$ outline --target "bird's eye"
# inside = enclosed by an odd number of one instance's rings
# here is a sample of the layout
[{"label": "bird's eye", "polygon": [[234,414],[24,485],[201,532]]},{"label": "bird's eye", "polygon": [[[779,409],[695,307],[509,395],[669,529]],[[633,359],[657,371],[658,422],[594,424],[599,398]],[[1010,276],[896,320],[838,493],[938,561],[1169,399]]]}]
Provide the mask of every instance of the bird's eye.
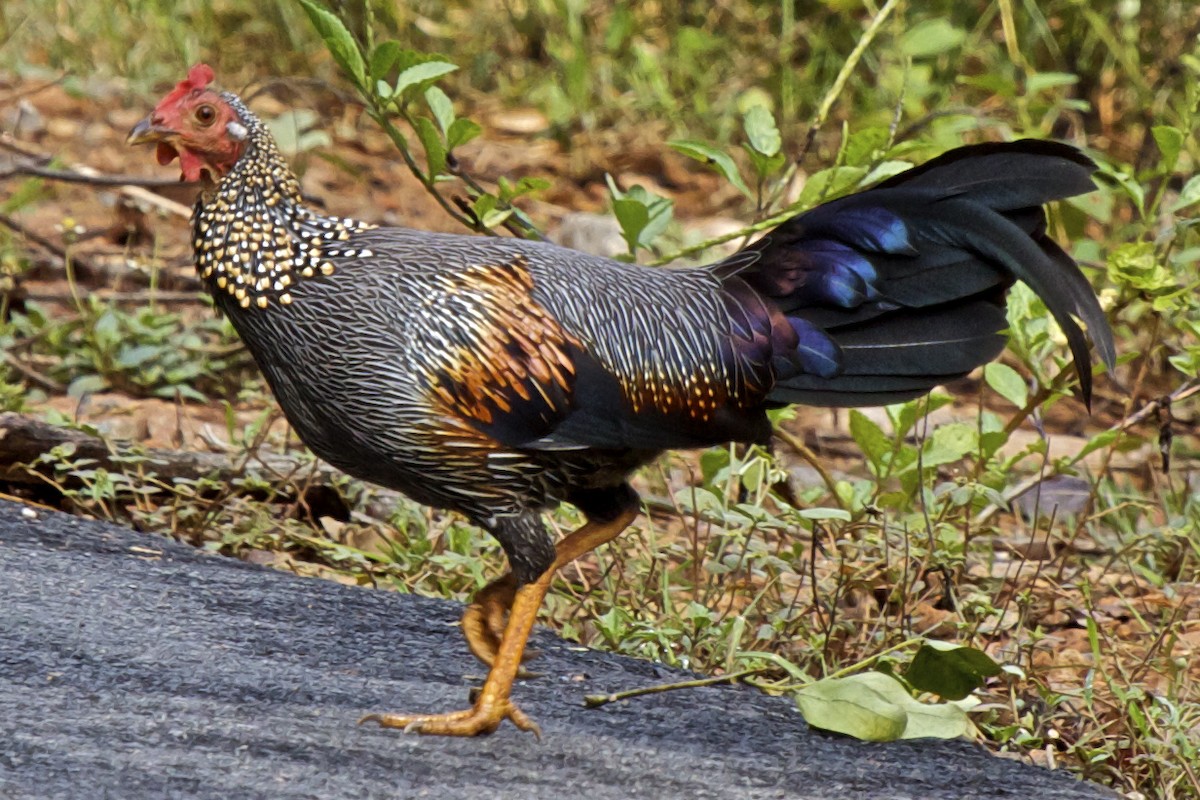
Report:
[{"label": "bird's eye", "polygon": [[195,112],[194,116],[199,123],[204,126],[209,126],[216,120],[217,114],[215,108],[211,105],[206,104],[198,107]]}]

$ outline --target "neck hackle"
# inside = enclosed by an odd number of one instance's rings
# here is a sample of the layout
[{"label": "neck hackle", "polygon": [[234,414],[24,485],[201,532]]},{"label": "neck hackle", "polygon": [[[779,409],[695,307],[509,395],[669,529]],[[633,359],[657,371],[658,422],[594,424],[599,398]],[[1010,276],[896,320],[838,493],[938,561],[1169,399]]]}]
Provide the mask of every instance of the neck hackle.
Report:
[{"label": "neck hackle", "polygon": [[288,305],[293,302],[292,290],[300,281],[332,275],[337,268],[332,259],[371,256],[370,250],[342,246],[354,233],[376,227],[353,219],[321,215],[303,205],[299,183],[265,126],[235,95],[226,94],[222,96],[237,113],[246,135],[242,154],[229,173],[202,193],[192,217],[197,272],[215,295],[227,294],[243,308]]}]

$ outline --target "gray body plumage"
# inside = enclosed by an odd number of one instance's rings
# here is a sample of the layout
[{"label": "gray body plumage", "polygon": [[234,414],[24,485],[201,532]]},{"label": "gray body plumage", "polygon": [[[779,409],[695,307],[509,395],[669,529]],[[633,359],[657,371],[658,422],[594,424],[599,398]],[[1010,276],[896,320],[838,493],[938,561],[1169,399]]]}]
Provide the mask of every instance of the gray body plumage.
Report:
[{"label": "gray body plumage", "polygon": [[447,447],[446,425],[456,430],[464,423],[448,418],[431,400],[426,376],[458,346],[471,344],[475,327],[489,321],[462,312],[475,302],[442,279],[482,263],[505,264],[523,256],[536,286],[532,296],[561,321],[563,328],[611,368],[630,371],[653,370],[686,382],[682,363],[710,369],[720,350],[726,315],[717,298],[719,284],[703,269],[656,272],[542,243],[418,232],[405,229],[377,229],[354,234],[345,244],[368,248],[370,258],[332,258],[334,274],[297,282],[291,290],[293,303],[239,312],[228,299],[219,297],[301,439],[319,456],[353,476],[401,491],[423,503],[462,512],[483,525],[494,517],[537,511],[565,500],[570,486],[598,487],[621,484],[629,470],[653,456],[656,450],[597,449],[568,430],[531,440],[526,447]]},{"label": "gray body plumage", "polygon": [[224,95],[246,128],[245,149],[228,174],[200,196],[193,221],[198,271],[250,350],[297,434],[317,455],[355,477],[401,491],[420,502],[461,512],[493,533],[505,548],[518,583],[532,581],[551,564],[555,550],[540,518],[541,510],[567,500],[593,519],[614,518],[637,502],[626,476],[664,449],[768,438],[767,408],[793,402],[853,406],[914,398],[992,358],[1003,344],[1004,292],[1018,275],[1036,288],[1068,335],[1086,397],[1091,374],[1076,315],[1085,320],[1106,361],[1112,361],[1111,332],[1078,267],[1045,235],[1044,202],[1088,190],[1092,163],[1071,147],[1035,142],[963,148],[867,192],[833,201],[786,223],[750,251],[713,267],[677,270],[645,268],[530,241],[427,233],[317,214],[302,204],[299,186],[261,122],[232,94]]}]

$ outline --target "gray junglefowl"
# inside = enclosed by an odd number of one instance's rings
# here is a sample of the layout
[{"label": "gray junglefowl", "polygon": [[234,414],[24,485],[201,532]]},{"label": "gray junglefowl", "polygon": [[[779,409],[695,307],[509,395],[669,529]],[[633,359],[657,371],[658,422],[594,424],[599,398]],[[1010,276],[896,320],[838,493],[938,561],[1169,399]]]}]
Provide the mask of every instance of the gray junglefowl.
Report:
[{"label": "gray junglefowl", "polygon": [[[364,719],[425,734],[470,735],[492,732],[507,718],[526,731],[538,729],[509,697],[528,636],[555,569],[619,535],[637,516],[640,502],[627,477],[666,449],[769,440],[768,410],[789,404],[847,407],[881,405],[917,397],[993,359],[1004,347],[1006,289],[1020,279],[1041,297],[1067,337],[1085,402],[1090,398],[1091,364],[1081,319],[1106,365],[1115,361],[1111,332],[1088,280],[1046,233],[1044,203],[1091,191],[1094,163],[1069,145],[1033,140],[962,147],[857,194],[834,200],[785,222],[757,244],[711,267],[652,269],[520,239],[437,234],[325,215],[304,205],[299,184],[265,126],[236,95],[212,89],[213,70],[198,64],[129,135],[130,144],[155,143],[160,164],[179,158],[183,178],[204,183],[192,217],[196,266],[207,288],[250,350],[292,426],[314,453],[352,476],[403,492],[421,503],[458,512],[496,537],[509,559],[510,573],[481,591],[464,614],[464,633],[473,652],[491,668],[471,708],[448,714],[374,714]],[[541,515],[563,501],[577,506],[587,522],[555,545]]]}]

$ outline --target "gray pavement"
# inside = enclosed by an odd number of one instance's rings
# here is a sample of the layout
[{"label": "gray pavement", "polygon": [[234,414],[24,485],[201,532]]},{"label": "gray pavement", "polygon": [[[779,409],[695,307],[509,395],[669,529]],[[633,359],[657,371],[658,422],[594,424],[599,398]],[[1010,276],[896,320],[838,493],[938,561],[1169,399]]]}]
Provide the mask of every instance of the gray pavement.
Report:
[{"label": "gray pavement", "polygon": [[469,740],[423,738],[354,723],[366,711],[440,711],[463,706],[471,674],[480,673],[454,625],[462,607],[452,603],[307,579],[208,554],[158,537],[41,510],[30,520],[20,506],[0,500],[0,798],[159,800],[163,798],[492,798],[553,799],[862,798],[1112,798],[1114,794],[1070,777],[993,756],[966,741],[871,744],[812,732],[787,700],[729,686],[666,693],[589,710],[582,707],[583,694],[621,690],[683,676],[653,663],[575,648],[542,630],[534,636],[541,678],[519,683],[514,697],[543,728],[542,742],[507,725],[491,737]]}]

